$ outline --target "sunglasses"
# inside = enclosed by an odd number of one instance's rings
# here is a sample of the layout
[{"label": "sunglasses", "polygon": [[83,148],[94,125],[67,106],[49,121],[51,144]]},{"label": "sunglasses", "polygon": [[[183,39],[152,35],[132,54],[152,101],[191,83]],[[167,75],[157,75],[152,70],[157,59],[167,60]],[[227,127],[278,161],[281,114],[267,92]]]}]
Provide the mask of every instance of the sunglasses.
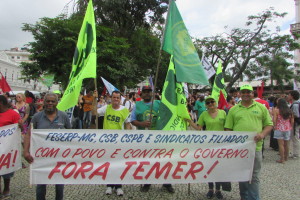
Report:
[{"label": "sunglasses", "polygon": [[207,101],[206,104],[207,105],[215,103],[215,101]]},{"label": "sunglasses", "polygon": [[56,103],[56,101],[52,100],[46,100],[46,103]]},{"label": "sunglasses", "polygon": [[241,93],[244,94],[249,94],[253,91],[247,90],[242,90]]}]

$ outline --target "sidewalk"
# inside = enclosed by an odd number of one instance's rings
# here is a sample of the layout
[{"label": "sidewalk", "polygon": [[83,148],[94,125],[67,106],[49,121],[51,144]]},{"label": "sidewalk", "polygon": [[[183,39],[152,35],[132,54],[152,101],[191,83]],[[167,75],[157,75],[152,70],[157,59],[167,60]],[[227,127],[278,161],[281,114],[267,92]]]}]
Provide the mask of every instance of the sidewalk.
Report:
[{"label": "sidewalk", "polygon": [[[115,194],[108,196],[104,195],[106,187],[105,185],[65,185],[65,200],[116,200],[114,199],[127,200],[187,200],[206,199],[206,195],[208,188],[208,184],[204,183],[199,184],[190,184],[190,194],[188,194],[188,184],[180,184],[174,185],[175,193],[171,195],[162,189],[161,185],[152,185],[150,191],[147,193],[140,192],[140,185],[124,185],[123,188],[125,194],[123,197],[119,197]],[[275,162],[279,157],[278,152],[269,148],[269,138],[266,138],[265,150],[264,155],[263,165],[261,173],[261,194],[262,200],[296,200],[300,199],[300,159],[291,159],[283,165]],[[29,182],[29,166],[28,168],[17,171],[12,179],[11,188],[12,200],[35,200],[35,186],[30,187]],[[231,200],[240,200],[239,196],[238,183],[233,183],[232,186],[233,190],[230,192],[223,192],[224,199]],[[48,184],[47,193],[47,199],[51,200],[55,198],[54,186]]]}]

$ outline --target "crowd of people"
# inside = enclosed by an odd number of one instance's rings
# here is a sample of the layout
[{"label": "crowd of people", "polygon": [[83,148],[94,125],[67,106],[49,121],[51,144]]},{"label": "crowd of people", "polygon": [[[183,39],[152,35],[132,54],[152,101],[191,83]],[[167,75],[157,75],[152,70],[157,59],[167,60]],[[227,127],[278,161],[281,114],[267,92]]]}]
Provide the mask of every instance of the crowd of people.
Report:
[{"label": "crowd of people", "polygon": [[[271,147],[279,151],[279,159],[275,161],[279,164],[283,164],[290,159],[295,159],[299,157],[299,140],[300,116],[299,111],[300,105],[298,91],[291,91],[287,94],[276,96],[271,96],[266,99],[258,98],[256,93],[250,85],[243,85],[239,91],[235,89],[230,90],[227,96],[227,104],[222,108],[218,108],[218,103],[216,99],[208,94],[200,94],[190,95],[187,101],[187,108],[191,116],[191,120],[187,120],[191,130],[214,131],[255,131],[257,134],[254,139],[256,143],[256,149],[252,179],[252,182],[239,182],[240,195],[242,200],[255,200],[260,199],[259,190],[259,176],[261,168],[263,156],[264,138],[271,132],[270,143]],[[30,153],[30,126],[36,129],[67,129],[71,128],[76,129],[87,129],[92,127],[92,125],[97,124],[99,129],[122,129],[155,130],[157,117],[160,104],[160,94],[153,95],[151,86],[143,86],[141,94],[133,92],[123,95],[118,91],[114,91],[111,95],[107,94],[99,95],[97,91],[90,91],[85,95],[81,94],[78,99],[78,104],[74,107],[71,121],[65,112],[58,111],[56,107],[59,101],[59,95],[52,93],[45,94],[37,98],[28,91],[16,94],[15,98],[10,97],[8,94],[0,95],[0,127],[11,124],[18,123],[22,131],[22,143],[24,146],[24,158],[31,164],[34,159]],[[223,199],[221,188],[222,183],[208,183],[209,189],[206,196],[209,200],[215,196],[218,199]],[[4,179],[4,189],[0,191],[1,197],[9,197],[10,193],[9,188],[11,176],[13,178],[13,173],[0,176]],[[109,195],[116,191],[118,196],[122,196],[124,193],[120,184],[117,183],[112,185],[108,185],[105,194]],[[36,200],[45,199],[46,191],[46,185],[37,185],[36,190]],[[56,200],[63,199],[64,185],[56,185]],[[175,191],[171,184],[164,184],[163,186],[169,193],[174,193]],[[152,185],[146,183],[140,190],[147,193]]]}]

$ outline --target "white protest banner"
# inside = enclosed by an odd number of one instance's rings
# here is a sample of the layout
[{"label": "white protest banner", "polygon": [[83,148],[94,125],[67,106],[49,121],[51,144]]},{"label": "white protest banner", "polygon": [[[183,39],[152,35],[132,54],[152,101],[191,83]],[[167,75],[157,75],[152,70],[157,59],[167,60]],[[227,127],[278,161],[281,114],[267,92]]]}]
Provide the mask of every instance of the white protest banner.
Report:
[{"label": "white protest banner", "polygon": [[251,179],[255,153],[255,144],[254,139],[255,133],[247,132],[232,132],[186,131],[182,132],[176,131],[125,130],[61,129],[46,130],[34,129],[32,133],[31,142],[31,153],[34,158],[34,161],[31,166],[31,184],[136,184],[187,183],[241,181],[247,181]]},{"label": "white protest banner", "polygon": [[2,175],[10,173],[15,171],[21,168],[21,135],[19,127],[18,129],[18,124],[14,124],[6,126],[0,127],[0,147],[1,145],[0,152],[0,175]]},{"label": "white protest banner", "polygon": [[202,59],[202,65],[206,74],[207,78],[209,79],[216,73],[214,68],[205,56],[203,56]]}]

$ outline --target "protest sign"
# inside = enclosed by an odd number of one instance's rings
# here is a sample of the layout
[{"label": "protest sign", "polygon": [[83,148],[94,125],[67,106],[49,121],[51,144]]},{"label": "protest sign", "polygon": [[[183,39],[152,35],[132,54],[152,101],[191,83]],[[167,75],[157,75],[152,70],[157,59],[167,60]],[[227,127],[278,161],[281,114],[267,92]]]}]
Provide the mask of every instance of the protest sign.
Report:
[{"label": "protest sign", "polygon": [[209,79],[215,74],[216,74],[214,67],[212,66],[208,59],[204,56],[202,58],[202,64],[207,77]]},{"label": "protest sign", "polygon": [[6,126],[0,127],[0,147],[1,145],[0,152],[0,175],[2,175],[10,173],[15,171],[21,168],[21,136],[20,129],[18,129],[18,124],[14,124]]},{"label": "protest sign", "polygon": [[255,133],[247,132],[241,132],[181,131],[119,130],[92,130],[64,129],[46,130],[34,129],[32,133],[31,142],[31,150],[34,161],[31,166],[31,184],[135,184],[188,183],[211,182],[242,181],[247,181],[251,179],[255,153],[255,144],[254,139]]}]

